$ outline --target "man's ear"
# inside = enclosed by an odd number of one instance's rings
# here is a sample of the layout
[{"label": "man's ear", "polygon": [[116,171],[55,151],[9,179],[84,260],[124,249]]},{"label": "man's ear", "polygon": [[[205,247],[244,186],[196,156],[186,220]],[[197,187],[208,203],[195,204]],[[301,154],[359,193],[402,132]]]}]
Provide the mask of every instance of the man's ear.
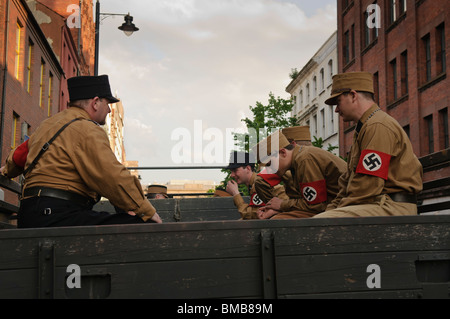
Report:
[{"label": "man's ear", "polygon": [[95,110],[96,111],[98,110],[99,106],[100,99],[98,97],[94,97],[96,98],[91,99],[90,104],[91,109]]},{"label": "man's ear", "polygon": [[283,157],[284,159],[287,155],[287,150],[283,148],[284,149],[280,149],[279,152],[279,156]]}]

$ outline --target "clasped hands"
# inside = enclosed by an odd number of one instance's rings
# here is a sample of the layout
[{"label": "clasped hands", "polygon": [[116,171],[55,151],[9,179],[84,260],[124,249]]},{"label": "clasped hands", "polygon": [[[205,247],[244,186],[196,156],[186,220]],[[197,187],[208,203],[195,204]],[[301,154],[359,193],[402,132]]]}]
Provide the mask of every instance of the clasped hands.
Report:
[{"label": "clasped hands", "polygon": [[259,208],[257,212],[257,217],[260,219],[269,219],[275,215],[281,212],[281,209],[282,199],[278,198],[279,197],[274,197],[263,207]]}]

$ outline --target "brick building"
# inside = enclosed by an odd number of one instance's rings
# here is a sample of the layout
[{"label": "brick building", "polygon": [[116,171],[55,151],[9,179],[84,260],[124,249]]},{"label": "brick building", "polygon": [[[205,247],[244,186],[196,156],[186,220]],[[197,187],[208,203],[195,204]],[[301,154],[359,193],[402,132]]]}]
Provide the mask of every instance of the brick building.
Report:
[{"label": "brick building", "polygon": [[[450,82],[447,76],[449,72],[450,20],[450,2],[446,0],[337,0],[338,24],[338,44],[339,72],[368,71],[374,75],[376,101],[382,109],[398,120],[409,136],[417,156],[422,157],[449,148],[448,124],[449,92]],[[340,152],[343,157],[348,153],[352,142],[354,123],[345,123],[340,121]],[[434,172],[425,172],[424,181],[450,175],[450,167]]]},{"label": "brick building", "polygon": [[[1,143],[0,152],[0,158],[3,163],[11,150],[24,141],[42,121],[58,112],[60,83],[63,71],[57,58],[27,4],[25,0],[0,0],[0,19],[2,23],[0,29],[0,104],[0,139]],[[9,198],[10,194],[6,194],[5,199]]]},{"label": "brick building", "polygon": [[[294,107],[292,111],[292,116],[297,116],[299,125],[310,127],[311,137],[322,138],[325,150],[328,146],[339,147],[339,115],[334,112],[334,107],[325,104],[325,100],[331,95],[332,79],[337,70],[337,37],[335,31],[310,60],[301,70],[286,88],[286,92],[290,93],[294,101]],[[332,152],[338,155],[338,148]]]},{"label": "brick building", "polygon": [[27,0],[27,2],[59,61],[64,71],[64,75],[61,80],[61,83],[59,107],[60,111],[65,109],[69,100],[67,84],[67,79],[79,75],[93,75],[94,71],[95,37],[95,27],[93,19],[93,0]]},{"label": "brick building", "polygon": [[1,120],[1,158],[3,162],[10,150],[19,144],[45,119],[58,112],[60,80],[63,75],[63,71],[57,58],[46,39],[31,11],[24,0],[0,0],[0,20],[7,23],[0,28],[0,37],[1,47],[0,54],[1,72],[0,76]]}]

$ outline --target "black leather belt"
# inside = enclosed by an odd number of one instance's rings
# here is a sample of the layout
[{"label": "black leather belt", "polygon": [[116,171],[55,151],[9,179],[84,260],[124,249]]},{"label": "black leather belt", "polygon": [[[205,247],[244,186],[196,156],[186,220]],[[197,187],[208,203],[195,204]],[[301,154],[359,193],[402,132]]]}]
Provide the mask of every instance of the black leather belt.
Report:
[{"label": "black leather belt", "polygon": [[48,197],[65,200],[84,206],[91,206],[95,204],[94,199],[72,192],[63,190],[45,187],[32,187],[24,190],[23,193],[23,198],[38,197]]},{"label": "black leather belt", "polygon": [[393,201],[398,202],[408,203],[417,204],[417,195],[409,193],[404,192],[400,192],[398,193],[392,193],[388,194],[391,198]]}]

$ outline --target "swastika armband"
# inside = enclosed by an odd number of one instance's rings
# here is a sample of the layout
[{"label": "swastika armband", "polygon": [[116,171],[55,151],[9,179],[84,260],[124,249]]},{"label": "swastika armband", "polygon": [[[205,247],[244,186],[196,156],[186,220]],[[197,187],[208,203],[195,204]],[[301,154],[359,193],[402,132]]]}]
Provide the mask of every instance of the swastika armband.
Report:
[{"label": "swastika armband", "polygon": [[358,167],[357,165],[356,173],[375,176],[382,178],[386,181],[388,179],[389,165],[390,165],[391,155],[382,152],[371,150],[365,150],[361,152]]},{"label": "swastika armband", "polygon": [[16,166],[21,167],[25,167],[26,162],[29,149],[28,148],[28,141],[30,140],[27,140],[24,142],[19,146],[17,148],[14,152],[13,156],[13,160]]},{"label": "swastika armband", "polygon": [[265,206],[265,204],[258,195],[259,194],[255,193],[251,195],[250,200],[249,206],[252,207],[261,207]]},{"label": "swastika armband", "polygon": [[281,183],[282,179],[281,177],[280,177],[276,174],[272,174],[266,173],[266,171],[265,169],[260,173],[257,175],[261,177],[272,187],[273,187]]},{"label": "swastika armband", "polygon": [[310,204],[319,204],[327,201],[327,194],[326,181],[324,180],[320,180],[322,181],[318,181],[309,183],[300,183],[300,189],[301,193],[306,201]]}]

